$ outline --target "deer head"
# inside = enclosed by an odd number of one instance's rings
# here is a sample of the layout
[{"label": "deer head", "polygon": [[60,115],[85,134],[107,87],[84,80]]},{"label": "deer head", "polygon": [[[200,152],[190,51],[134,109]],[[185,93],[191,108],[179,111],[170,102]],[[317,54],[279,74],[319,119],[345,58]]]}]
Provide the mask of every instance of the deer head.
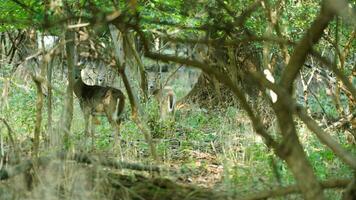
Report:
[{"label": "deer head", "polygon": [[156,99],[159,104],[160,108],[160,115],[163,120],[169,116],[173,116],[174,114],[176,101],[176,97],[173,88],[169,86],[160,87],[160,85],[157,76],[153,81],[149,81],[148,85],[148,89],[151,96],[152,96]]}]

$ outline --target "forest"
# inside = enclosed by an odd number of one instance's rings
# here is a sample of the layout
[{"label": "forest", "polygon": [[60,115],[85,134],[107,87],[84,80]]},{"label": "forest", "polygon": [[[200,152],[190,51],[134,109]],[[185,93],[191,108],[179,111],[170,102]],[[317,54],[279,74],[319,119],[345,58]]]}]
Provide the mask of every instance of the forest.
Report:
[{"label": "forest", "polygon": [[356,200],[356,0],[101,0],[0,0],[0,200],[92,199],[133,200],[273,200],[338,200]]}]

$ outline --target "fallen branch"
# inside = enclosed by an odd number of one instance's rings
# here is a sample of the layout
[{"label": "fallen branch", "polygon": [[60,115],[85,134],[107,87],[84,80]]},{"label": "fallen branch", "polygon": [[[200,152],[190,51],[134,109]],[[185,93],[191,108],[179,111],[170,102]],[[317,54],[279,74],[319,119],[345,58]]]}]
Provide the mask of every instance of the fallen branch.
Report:
[{"label": "fallen branch", "polygon": [[[0,180],[6,180],[11,178],[15,176],[26,172],[33,168],[34,164],[34,161],[30,159],[26,160],[21,162],[21,163],[9,168],[5,169],[0,169]],[[48,164],[51,159],[48,158],[50,157],[41,157],[37,159],[36,164],[43,166],[48,165]]]},{"label": "fallen branch", "polygon": [[130,163],[122,161],[118,161],[115,159],[113,159],[102,157],[99,158],[94,156],[90,156],[86,154],[75,154],[72,159],[79,163],[92,164],[100,164],[100,165],[112,168],[119,169],[127,169],[141,171],[159,172],[164,171],[163,169],[157,166],[151,165],[146,165],[138,163]]},{"label": "fallen branch", "polygon": [[[292,186],[281,187],[271,190],[266,191],[254,192],[241,198],[236,198],[239,200],[261,200],[280,196],[284,196],[301,192],[298,186],[296,185],[290,185]],[[350,179],[329,179],[331,180],[327,180],[320,182],[322,189],[343,188],[347,187],[348,185],[351,181]]]},{"label": "fallen branch", "polygon": [[122,161],[118,161],[114,159],[103,157],[91,156],[84,154],[77,153],[73,155],[67,156],[67,154],[63,152],[57,154],[57,156],[46,156],[40,157],[35,160],[29,159],[24,161],[19,164],[9,168],[5,169],[0,169],[0,180],[6,180],[11,178],[22,173],[24,173],[29,170],[35,165],[43,166],[47,166],[50,162],[56,159],[60,159],[66,161],[74,160],[79,163],[90,164],[94,165],[95,164],[116,169],[127,169],[139,171],[159,172],[166,171],[174,171],[170,169],[164,169],[157,166],[151,165],[146,165],[138,163],[131,163]]}]

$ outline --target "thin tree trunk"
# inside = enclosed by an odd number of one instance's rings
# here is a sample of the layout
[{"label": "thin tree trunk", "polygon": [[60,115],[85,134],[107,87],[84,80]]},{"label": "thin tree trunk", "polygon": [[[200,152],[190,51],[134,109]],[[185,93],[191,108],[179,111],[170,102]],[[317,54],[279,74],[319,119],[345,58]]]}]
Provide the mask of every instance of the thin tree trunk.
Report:
[{"label": "thin tree trunk", "polygon": [[280,130],[283,137],[282,142],[276,152],[278,156],[285,160],[287,164],[297,181],[300,188],[305,199],[311,199],[315,200],[320,199],[320,200],[324,199],[322,189],[320,185],[317,180],[312,167],[307,159],[302,146],[297,135],[292,115],[292,112],[288,109],[288,105],[284,105],[281,103],[276,103],[275,110],[279,124]]},{"label": "thin tree trunk", "polygon": [[[40,63],[40,75],[34,74],[33,73],[32,78],[36,86],[37,91],[36,108],[36,119],[34,133],[33,152],[32,151],[34,157],[38,157],[39,151],[40,138],[42,122],[42,115],[44,96],[42,89],[42,88],[44,81],[45,74],[46,68],[46,58],[45,60],[43,55],[42,57],[42,61]],[[32,44],[30,45],[33,47],[36,45]],[[41,37],[42,42],[43,42],[43,38]]]},{"label": "thin tree trunk", "polygon": [[65,38],[67,42],[66,45],[66,52],[68,72],[67,77],[68,81],[68,85],[66,90],[65,101],[63,119],[62,117],[63,123],[63,131],[64,141],[63,141],[66,149],[68,149],[69,139],[70,135],[69,135],[71,127],[71,124],[73,116],[73,96],[74,74],[74,69],[76,61],[75,42],[75,32],[71,31],[67,31],[65,35]]},{"label": "thin tree trunk", "polygon": [[144,101],[146,101],[148,97],[148,85],[146,73],[144,66],[140,57],[135,48],[133,40],[132,34],[131,34],[124,38],[126,38],[127,45],[130,51],[133,55],[139,67],[140,77],[141,81],[140,82],[141,89],[143,93],[144,97]]},{"label": "thin tree trunk", "polygon": [[[291,113],[292,109],[291,106],[283,102],[277,102],[274,107],[277,117],[281,133],[283,137],[283,141],[277,152],[280,157],[286,160],[287,164],[291,170],[300,188],[305,199],[316,200],[320,200],[324,199],[323,191],[313,171],[312,167],[308,161],[301,145],[298,139],[293,117]],[[313,45],[320,39],[325,29],[338,11],[335,10],[347,7],[347,3],[345,2],[333,0],[326,0],[322,2],[322,6],[319,14],[305,34],[295,47],[289,62],[287,66],[284,68],[279,85],[280,86],[287,91],[291,97],[293,94],[293,84],[303,65],[308,54],[312,49]],[[338,4],[337,8],[333,7]]]},{"label": "thin tree trunk", "polygon": [[[47,72],[47,136],[45,142],[47,148],[49,145],[49,141],[52,136],[53,133],[52,128],[52,76],[53,56],[50,54],[48,54],[46,47],[44,43],[43,36],[42,39],[42,47],[44,52],[43,61],[46,66],[45,65]],[[48,12],[45,12],[44,17],[44,23],[45,25],[49,24],[49,19]],[[44,0],[43,3],[44,1],[45,10],[49,10],[50,8],[50,4],[49,0]],[[44,30],[45,34],[49,33],[44,25],[45,32]]]},{"label": "thin tree trunk", "polygon": [[356,172],[354,172],[354,177],[353,179],[346,188],[344,192],[343,191],[343,195],[342,200],[355,200],[356,198]]},{"label": "thin tree trunk", "polygon": [[141,112],[140,109],[137,99],[134,94],[133,92],[127,76],[125,72],[125,64],[124,60],[125,60],[124,52],[122,39],[120,42],[119,39],[119,32],[117,28],[112,25],[109,26],[109,27],[114,46],[115,53],[115,57],[117,64],[118,71],[121,76],[127,92],[127,94],[129,98],[130,103],[132,112],[132,117],[134,121],[138,127],[143,133],[145,137],[145,139],[149,146],[151,155],[154,160],[158,162],[158,159],[155,146],[154,145],[152,139],[151,134],[146,124],[142,119],[142,115],[141,117],[142,111]]},{"label": "thin tree trunk", "polygon": [[[335,94],[333,95],[334,103],[340,117],[345,116],[344,110],[343,109],[340,98],[340,84],[341,82],[339,78],[336,78],[335,90]],[[335,37],[335,48],[339,48],[339,20],[337,16],[336,18]],[[337,54],[338,49],[335,49],[334,52],[334,62],[335,66],[337,66],[342,70],[343,65],[342,67],[341,63],[338,62],[338,52]]]},{"label": "thin tree trunk", "polygon": [[51,59],[47,65],[47,79],[48,83],[47,105],[47,132],[48,140],[52,140],[53,136],[52,123],[52,76],[53,62]]},{"label": "thin tree trunk", "polygon": [[33,75],[33,80],[36,86],[37,91],[36,100],[36,119],[34,131],[34,135],[33,150],[32,154],[34,157],[38,157],[40,140],[41,129],[42,121],[43,100],[44,99],[42,90],[42,86],[43,80],[41,80],[43,77],[44,70],[43,66],[44,67],[43,63],[41,63],[41,74],[39,78],[38,75]]},{"label": "thin tree trunk", "polygon": [[0,65],[0,69],[2,69],[2,62],[3,64],[2,60],[4,60],[6,51],[5,50],[5,33],[0,33],[0,61],[1,59]]}]

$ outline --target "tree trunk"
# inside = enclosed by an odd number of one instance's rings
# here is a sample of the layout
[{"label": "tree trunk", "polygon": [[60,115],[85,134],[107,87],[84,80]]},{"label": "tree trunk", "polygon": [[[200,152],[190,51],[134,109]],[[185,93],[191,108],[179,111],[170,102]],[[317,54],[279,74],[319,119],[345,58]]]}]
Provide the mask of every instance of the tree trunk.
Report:
[{"label": "tree trunk", "polygon": [[[147,126],[147,124],[144,120],[142,116],[142,111],[135,95],[132,88],[128,78],[125,72],[125,61],[127,50],[123,49],[123,40],[125,39],[121,39],[119,34],[121,34],[117,28],[111,25],[109,27],[114,46],[115,57],[117,64],[118,71],[121,76],[123,80],[126,91],[129,98],[129,100],[131,107],[132,118],[133,120],[141,131],[143,132],[145,139],[149,146],[150,152],[153,159],[154,160],[158,162],[158,158],[157,156],[156,149],[152,140],[151,132]],[[121,53],[120,50],[124,50]],[[121,35],[123,37],[127,37],[122,35]]]},{"label": "tree trunk", "polygon": [[140,85],[143,95],[144,99],[142,100],[147,101],[148,97],[148,83],[146,71],[141,59],[134,45],[134,42],[132,34],[129,34],[126,38],[127,45],[128,49],[134,57],[139,68],[140,80]]},{"label": "tree trunk", "polygon": [[[40,138],[42,122],[42,113],[43,107],[44,95],[42,90],[44,81],[46,66],[46,62],[42,55],[42,60],[40,64],[40,74],[34,74],[33,73],[32,78],[35,83],[37,91],[36,110],[36,119],[34,133],[33,151],[33,155],[34,157],[38,157],[39,150]],[[32,45],[32,49],[34,49],[35,45],[33,43]]]},{"label": "tree trunk", "polygon": [[285,160],[289,168],[293,174],[303,194],[305,199],[311,199],[315,200],[320,199],[320,200],[324,199],[323,196],[323,192],[321,187],[317,180],[317,178],[314,173],[312,167],[308,161],[305,154],[302,146],[299,141],[296,131],[295,126],[292,115],[292,112],[288,111],[287,106],[283,106],[277,105],[275,110],[277,115],[282,136],[283,137],[282,142],[276,152],[278,156]]},{"label": "tree trunk", "polygon": [[35,83],[37,91],[36,106],[36,119],[34,132],[33,149],[32,154],[34,157],[38,157],[39,149],[40,137],[42,121],[42,115],[43,101],[42,84],[39,78],[34,75],[33,78],[33,80]]},{"label": "tree trunk", "polygon": [[47,79],[48,83],[47,100],[47,135],[48,143],[51,139],[49,138],[53,138],[53,133],[54,135],[52,128],[52,76],[53,64],[53,60],[52,60],[47,63]]},{"label": "tree trunk", "polygon": [[[71,127],[71,124],[73,116],[73,96],[74,74],[74,68],[76,65],[75,39],[75,38],[75,32],[68,30],[65,35],[65,40],[67,41],[66,46],[66,55],[67,59],[68,75],[67,73],[68,85],[66,91],[65,99],[64,112],[62,117],[63,123],[63,131],[64,141],[63,141],[66,149],[68,149],[69,139],[69,135]],[[55,143],[56,145],[56,141],[54,141]]]},{"label": "tree trunk", "polygon": [[[198,60],[204,60],[204,57],[217,60],[218,65],[214,66],[232,80],[234,84],[239,85],[245,90],[245,94],[255,103],[259,95],[257,88],[254,82],[251,82],[248,73],[250,71],[255,71],[259,69],[258,56],[255,51],[248,46],[244,46],[239,49],[221,49],[211,52],[209,56],[203,54],[206,52],[200,52],[198,56]],[[237,106],[234,96],[230,89],[223,84],[219,83],[207,74],[202,72],[197,82],[192,89],[180,102],[193,102],[207,108],[218,106],[218,107]],[[230,60],[227,64],[226,60]]]}]

